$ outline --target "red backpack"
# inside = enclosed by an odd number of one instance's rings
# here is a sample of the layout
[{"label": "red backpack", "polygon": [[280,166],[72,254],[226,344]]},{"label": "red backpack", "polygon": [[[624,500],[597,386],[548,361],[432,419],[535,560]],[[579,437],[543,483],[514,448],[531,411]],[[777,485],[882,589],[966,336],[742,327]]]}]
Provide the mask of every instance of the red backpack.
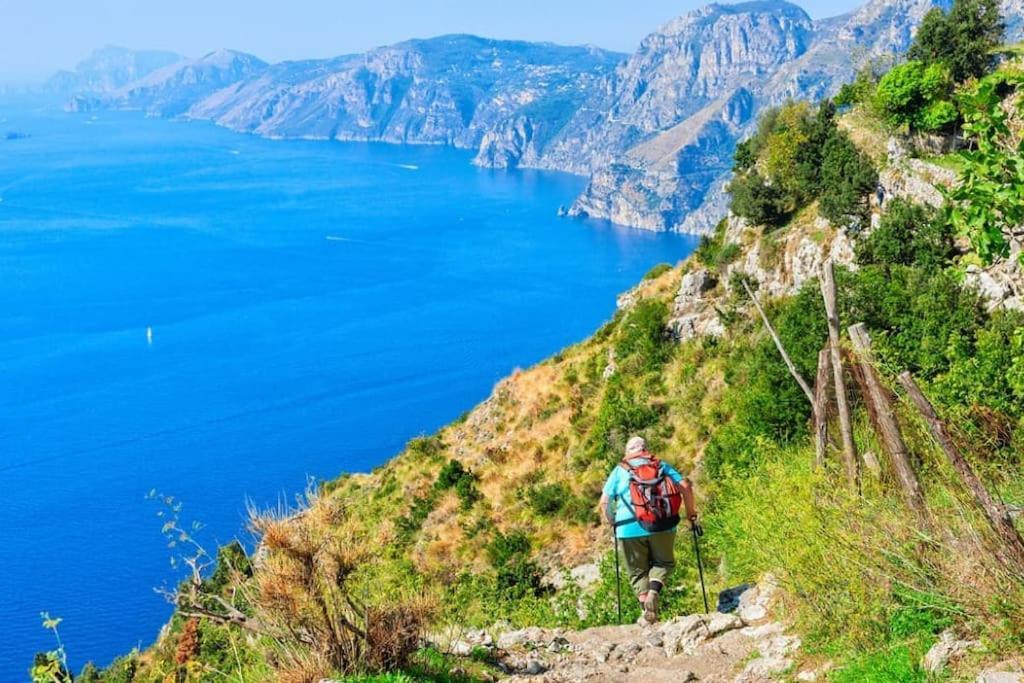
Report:
[{"label": "red backpack", "polygon": [[[680,521],[679,511],[682,503],[681,487],[667,473],[663,464],[655,457],[646,452],[623,459],[620,464],[629,474],[629,501],[622,500],[633,512],[633,518],[617,522],[617,526],[635,521],[648,532],[659,532],[674,528]],[[631,461],[638,461],[639,465],[634,465]]]}]

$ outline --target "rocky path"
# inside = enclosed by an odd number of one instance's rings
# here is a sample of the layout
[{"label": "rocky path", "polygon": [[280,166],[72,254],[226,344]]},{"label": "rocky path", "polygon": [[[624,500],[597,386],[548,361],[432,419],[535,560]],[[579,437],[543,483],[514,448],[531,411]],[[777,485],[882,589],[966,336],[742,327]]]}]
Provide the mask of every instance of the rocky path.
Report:
[{"label": "rocky path", "polygon": [[801,643],[797,637],[787,634],[784,626],[770,618],[768,609],[772,593],[771,586],[752,588],[739,593],[732,612],[682,616],[651,626],[632,625],[599,627],[577,632],[532,628],[502,634],[494,641],[484,634],[475,634],[476,644],[493,648],[495,656],[510,676],[507,680],[522,683],[572,683],[580,681],[642,681],[649,683],[700,681],[711,683],[751,683],[767,681],[784,672],[795,674],[796,680],[811,681],[823,678],[823,671],[795,671],[792,655]]}]

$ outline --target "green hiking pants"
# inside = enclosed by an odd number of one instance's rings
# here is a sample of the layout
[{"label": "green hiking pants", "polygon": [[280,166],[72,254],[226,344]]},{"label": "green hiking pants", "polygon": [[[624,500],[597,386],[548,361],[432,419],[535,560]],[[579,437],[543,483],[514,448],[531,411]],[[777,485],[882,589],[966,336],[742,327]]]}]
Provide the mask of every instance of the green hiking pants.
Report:
[{"label": "green hiking pants", "polygon": [[675,565],[674,550],[675,531],[671,530],[640,537],[618,539],[619,553],[634,591],[638,596],[646,593],[652,580],[665,584]]}]

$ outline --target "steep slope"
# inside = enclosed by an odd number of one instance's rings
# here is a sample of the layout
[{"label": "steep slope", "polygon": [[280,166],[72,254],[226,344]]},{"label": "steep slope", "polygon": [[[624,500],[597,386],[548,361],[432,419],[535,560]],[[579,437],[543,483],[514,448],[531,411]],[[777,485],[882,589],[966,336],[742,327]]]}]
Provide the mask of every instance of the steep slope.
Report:
[{"label": "steep slope", "polygon": [[231,50],[222,49],[207,54],[197,59],[178,62],[157,70],[110,93],[96,96],[80,95],[70,98],[66,108],[73,111],[80,111],[99,108],[109,108],[141,110],[152,116],[175,116],[185,112],[197,101],[212,93],[261,71],[267,67],[266,63],[251,55]]},{"label": "steep slope", "polygon": [[43,86],[45,91],[66,96],[75,93],[107,93],[112,92],[159,69],[184,60],[182,56],[169,51],[135,50],[114,46],[106,46],[96,50],[71,71],[60,71],[53,75]]},{"label": "steep slope", "polygon": [[[354,671],[353,659],[373,670],[403,668],[409,660],[372,658],[404,632],[407,651],[427,639],[451,680],[494,680],[468,674],[468,659],[551,681],[622,680],[646,674],[653,680],[692,680],[766,681],[781,672],[838,673],[837,681],[924,680],[931,652],[949,680],[972,680],[983,668],[1019,669],[1020,642],[1024,642],[1024,594],[1019,574],[992,559],[995,537],[911,405],[896,401],[891,408],[921,483],[929,524],[910,514],[879,454],[886,453],[859,385],[869,370],[849,357],[854,439],[864,464],[860,487],[844,487],[835,421],[822,463],[816,463],[809,431],[810,405],[783,362],[743,284],[751,284],[798,371],[813,379],[828,335],[817,277],[826,257],[836,261],[840,318],[844,326],[861,320],[871,333],[882,381],[911,370],[956,434],[954,438],[999,500],[1023,504],[1024,361],[1021,269],[1005,267],[1015,286],[997,298],[975,292],[976,258],[924,204],[938,201],[935,186],[954,180],[940,166],[914,158],[867,112],[854,110],[835,122],[880,168],[860,229],[831,226],[810,197],[785,224],[764,228],[732,216],[684,263],[657,268],[619,299],[619,311],[590,338],[499,382],[488,399],[433,435],[414,438],[398,456],[377,469],[320,483],[296,509],[255,513],[252,527],[261,539],[250,561],[239,544],[222,547],[215,570],[183,587],[178,612],[154,646],[111,665],[105,682],[130,669],[138,683],[163,681],[196,670],[248,680],[316,681]],[[618,588],[609,529],[598,524],[595,506],[603,482],[635,432],[697,482],[704,525],[704,576],[699,577],[688,533],[676,536],[677,567],[662,598],[663,625],[647,630],[615,626]],[[164,532],[185,561],[194,546],[179,504],[170,498]],[[367,628],[370,653],[336,649],[338,615]],[[721,604],[738,600],[739,616],[681,617],[702,610],[701,579]],[[624,624],[640,616],[635,599],[622,601]],[[746,597],[728,587],[755,582],[761,587]],[[436,652],[448,646],[463,657],[454,664]],[[641,145],[636,153],[657,160],[660,149]],[[806,649],[789,633],[798,633],[814,646]],[[760,623],[770,611],[779,624]],[[777,585],[771,600],[761,591]]]},{"label": "steep slope", "polygon": [[[615,222],[658,230],[708,231],[724,213],[724,188],[736,142],[749,133],[760,111],[789,99],[820,99],[834,93],[865,62],[878,56],[901,53],[909,45],[914,28],[929,8],[949,3],[930,0],[873,0],[852,14],[814,23],[797,7],[781,2],[762,2],[723,7],[712,5],[671,23],[645,40],[639,51],[619,73],[623,80],[606,106],[607,116],[579,123],[599,151],[588,158],[591,182],[570,210],[574,214],[608,218]],[[554,144],[547,160],[554,167],[568,165]],[[668,93],[677,93],[674,107],[666,105]],[[575,143],[585,149],[593,149],[584,138]]]}]

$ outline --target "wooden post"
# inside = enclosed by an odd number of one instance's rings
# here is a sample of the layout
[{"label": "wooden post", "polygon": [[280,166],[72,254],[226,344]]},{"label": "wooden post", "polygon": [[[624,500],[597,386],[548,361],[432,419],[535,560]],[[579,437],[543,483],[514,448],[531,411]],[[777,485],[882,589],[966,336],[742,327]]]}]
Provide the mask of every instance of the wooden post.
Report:
[{"label": "wooden post", "polygon": [[813,409],[815,402],[814,394],[805,380],[793,363],[785,349],[780,338],[771,324],[765,312],[746,280],[743,280],[743,285],[748,295],[752,300],[790,373],[794,378],[802,390]]},{"label": "wooden post", "polygon": [[920,484],[912,467],[906,446],[902,438],[889,395],[883,387],[872,363],[870,338],[865,327],[862,323],[851,326],[848,330],[853,347],[858,356],[868,391],[865,399],[874,404],[880,436],[901,489],[905,502],[917,515],[923,525],[929,526],[926,508]]},{"label": "wooden post", "polygon": [[817,373],[814,390],[814,406],[813,410],[815,437],[815,465],[819,468],[823,467],[825,461],[828,435],[827,430],[827,409],[830,367],[830,350],[826,344],[819,353]]},{"label": "wooden post", "polygon": [[903,372],[898,379],[910,399],[924,418],[934,439],[938,444],[966,486],[972,493],[976,502],[986,516],[990,524],[999,537],[1003,545],[1005,559],[1016,565],[1018,569],[1024,569],[1024,542],[1013,521],[1006,507],[996,502],[985,488],[973,469],[956,446],[945,425],[938,416],[931,402],[925,397],[909,372]]},{"label": "wooden post", "polygon": [[852,489],[859,490],[860,476],[856,445],[853,438],[852,422],[846,389],[840,346],[840,327],[833,263],[830,258],[823,263],[820,285],[825,306],[828,325],[830,352],[842,444],[843,462],[848,484]]}]

